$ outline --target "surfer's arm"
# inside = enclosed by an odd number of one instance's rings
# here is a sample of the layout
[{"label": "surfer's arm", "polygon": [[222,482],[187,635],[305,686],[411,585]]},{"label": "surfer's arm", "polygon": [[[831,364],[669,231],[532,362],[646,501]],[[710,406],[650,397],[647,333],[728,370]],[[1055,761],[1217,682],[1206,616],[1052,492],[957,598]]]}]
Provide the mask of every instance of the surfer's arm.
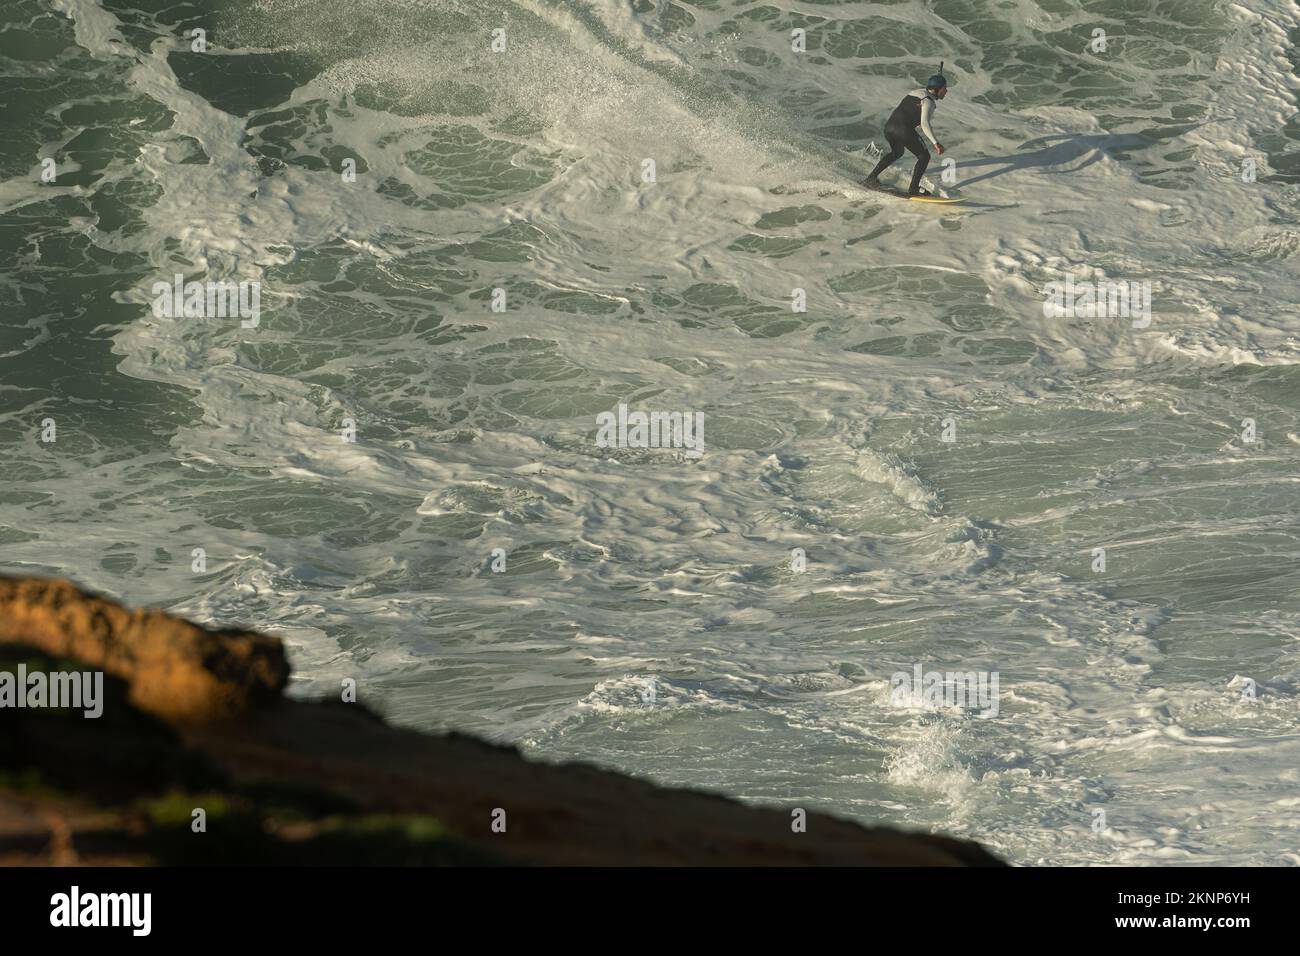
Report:
[{"label": "surfer's arm", "polygon": [[929,139],[931,143],[937,145],[938,141],[930,125],[930,117],[933,111],[934,105],[933,101],[926,97],[922,99],[920,111],[920,128],[925,137]]}]

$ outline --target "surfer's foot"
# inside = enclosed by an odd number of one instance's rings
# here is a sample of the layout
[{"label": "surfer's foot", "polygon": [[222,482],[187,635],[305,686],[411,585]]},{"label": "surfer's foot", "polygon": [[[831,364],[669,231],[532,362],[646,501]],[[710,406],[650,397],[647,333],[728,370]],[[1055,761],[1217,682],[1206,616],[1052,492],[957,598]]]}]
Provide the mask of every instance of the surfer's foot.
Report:
[{"label": "surfer's foot", "polygon": [[923,188],[917,188],[909,190],[909,195],[914,196],[929,196],[932,194]]},{"label": "surfer's foot", "polygon": [[868,176],[860,181],[860,185],[869,188],[877,188],[880,186],[880,182],[876,176]]}]

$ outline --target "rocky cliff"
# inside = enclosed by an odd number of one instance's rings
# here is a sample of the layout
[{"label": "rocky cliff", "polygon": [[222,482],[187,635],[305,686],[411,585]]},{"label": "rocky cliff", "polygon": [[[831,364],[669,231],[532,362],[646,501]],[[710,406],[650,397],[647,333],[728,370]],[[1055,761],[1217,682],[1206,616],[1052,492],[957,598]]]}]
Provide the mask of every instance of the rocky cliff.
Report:
[{"label": "rocky cliff", "polygon": [[535,763],[509,749],[457,734],[430,736],[392,727],[359,704],[293,701],[283,696],[290,668],[279,640],[244,630],[209,630],[155,610],[130,610],[61,580],[0,577],[0,676],[22,673],[103,672],[102,715],[91,720],[74,708],[0,706],[0,864],[189,864],[222,863],[662,865],[1002,865],[977,844],[943,837],[867,827],[812,812],[804,832],[792,832],[790,809],[753,808],[719,796],[662,787],[590,766]]}]

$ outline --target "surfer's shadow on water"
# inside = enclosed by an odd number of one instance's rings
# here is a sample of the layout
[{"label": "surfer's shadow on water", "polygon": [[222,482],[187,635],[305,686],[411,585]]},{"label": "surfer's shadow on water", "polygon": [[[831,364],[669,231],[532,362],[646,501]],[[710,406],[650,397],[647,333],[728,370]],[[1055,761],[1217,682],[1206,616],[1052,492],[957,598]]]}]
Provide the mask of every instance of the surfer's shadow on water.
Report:
[{"label": "surfer's shadow on water", "polygon": [[1137,134],[1103,134],[1087,135],[1055,134],[1027,141],[1012,156],[988,157],[956,163],[956,168],[962,171],[996,164],[1000,167],[961,181],[961,188],[1014,171],[1029,169],[1038,169],[1048,173],[1075,173],[1099,161],[1113,149],[1123,149],[1148,145],[1148,141]]}]

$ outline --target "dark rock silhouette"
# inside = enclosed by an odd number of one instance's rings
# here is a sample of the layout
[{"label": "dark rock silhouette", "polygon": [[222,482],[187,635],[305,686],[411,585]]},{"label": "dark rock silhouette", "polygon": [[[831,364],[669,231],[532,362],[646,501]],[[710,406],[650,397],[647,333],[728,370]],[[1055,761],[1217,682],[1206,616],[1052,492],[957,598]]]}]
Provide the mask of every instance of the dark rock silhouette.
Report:
[{"label": "dark rock silhouette", "polygon": [[[525,760],[514,750],[457,734],[432,736],[392,727],[357,703],[292,701],[281,696],[289,671],[281,642],[243,630],[212,631],[156,611],[132,611],[59,580],[0,577],[0,672],[104,670],[103,715],[89,720],[79,710],[0,708],[0,864],[120,864],[710,865],[1003,865],[975,842],[859,825],[819,813],[808,813],[806,833],[792,833],[790,810],[750,807],[721,796],[671,789],[586,765],[552,765]],[[493,813],[505,811],[505,832],[493,832]]]}]

